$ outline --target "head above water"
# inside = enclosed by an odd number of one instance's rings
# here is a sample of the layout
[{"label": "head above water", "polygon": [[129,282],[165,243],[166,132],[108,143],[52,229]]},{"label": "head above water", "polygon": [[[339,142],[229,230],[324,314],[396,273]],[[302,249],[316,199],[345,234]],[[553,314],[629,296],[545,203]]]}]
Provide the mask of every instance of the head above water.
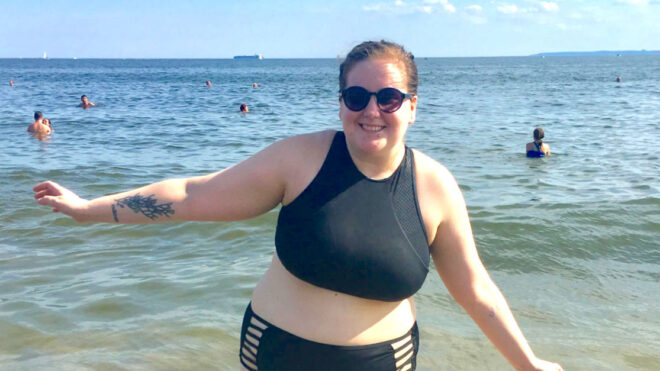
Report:
[{"label": "head above water", "polygon": [[413,54],[407,51],[401,45],[388,41],[383,40],[379,41],[366,41],[354,47],[348,54],[340,66],[339,83],[339,90],[341,91],[347,88],[347,76],[355,65],[362,61],[374,59],[387,59],[399,63],[401,70],[405,73],[406,81],[407,93],[412,94],[417,94],[418,78],[417,67],[415,63]]},{"label": "head above water", "polygon": [[80,98],[82,102],[83,101],[84,102],[88,100],[87,96],[86,95],[82,95]]},{"label": "head above water", "polygon": [[541,141],[544,137],[544,130],[541,128],[539,127],[535,129],[533,133],[534,140]]},{"label": "head above water", "polygon": [[37,121],[43,118],[43,115],[41,111],[35,111],[34,116],[34,120]]}]

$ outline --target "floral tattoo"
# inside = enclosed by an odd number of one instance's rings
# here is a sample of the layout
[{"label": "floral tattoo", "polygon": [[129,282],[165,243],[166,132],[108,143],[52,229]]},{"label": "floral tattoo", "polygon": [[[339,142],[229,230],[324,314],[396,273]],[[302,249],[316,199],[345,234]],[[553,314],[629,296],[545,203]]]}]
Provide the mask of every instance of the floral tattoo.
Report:
[{"label": "floral tattoo", "polygon": [[163,215],[169,218],[175,212],[172,206],[172,202],[157,205],[157,199],[155,199],[153,194],[147,197],[141,196],[138,192],[138,194],[115,200],[117,202],[111,206],[113,215],[115,222],[119,222],[115,205],[121,208],[127,207],[136,213],[140,213],[152,220],[154,220]]}]

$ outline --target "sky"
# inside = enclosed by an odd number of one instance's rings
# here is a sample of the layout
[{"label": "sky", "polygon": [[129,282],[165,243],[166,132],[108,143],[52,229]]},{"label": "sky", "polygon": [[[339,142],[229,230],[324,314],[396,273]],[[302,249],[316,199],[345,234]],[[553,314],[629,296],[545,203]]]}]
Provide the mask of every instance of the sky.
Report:
[{"label": "sky", "polygon": [[563,0],[547,1],[525,0],[495,1],[460,0],[232,0],[134,0],[0,0],[0,58],[40,58],[45,51],[52,58],[231,58],[235,55],[261,54],[266,58],[333,58],[344,55],[355,45],[363,40],[385,39],[398,42],[419,57],[518,56],[544,52],[614,50],[660,50],[660,0]]}]

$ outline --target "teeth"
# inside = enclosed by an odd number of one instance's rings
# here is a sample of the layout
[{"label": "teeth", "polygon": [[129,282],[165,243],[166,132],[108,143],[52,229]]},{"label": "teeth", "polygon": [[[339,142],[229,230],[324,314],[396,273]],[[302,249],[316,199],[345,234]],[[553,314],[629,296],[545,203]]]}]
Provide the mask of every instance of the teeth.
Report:
[{"label": "teeth", "polygon": [[364,130],[368,131],[372,131],[374,132],[382,130],[384,127],[385,126],[374,125],[360,124],[360,125]]}]

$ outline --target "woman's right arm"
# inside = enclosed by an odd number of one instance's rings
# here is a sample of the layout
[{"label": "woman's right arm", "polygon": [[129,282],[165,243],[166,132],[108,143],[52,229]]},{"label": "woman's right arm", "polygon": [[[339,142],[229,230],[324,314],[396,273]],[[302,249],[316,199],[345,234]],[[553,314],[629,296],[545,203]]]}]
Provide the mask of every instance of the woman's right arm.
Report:
[{"label": "woman's right arm", "polygon": [[242,162],[236,165],[212,174],[184,179],[169,179],[129,191],[105,196],[90,200],[82,199],[71,191],[51,181],[44,181],[33,188],[38,204],[52,207],[54,211],[68,215],[78,222],[103,222],[133,224],[175,221],[225,221],[246,219],[262,214],[275,207],[282,201],[286,188],[286,181],[295,167],[294,164],[301,155],[298,149],[300,142],[305,140],[301,135],[277,142]]}]

